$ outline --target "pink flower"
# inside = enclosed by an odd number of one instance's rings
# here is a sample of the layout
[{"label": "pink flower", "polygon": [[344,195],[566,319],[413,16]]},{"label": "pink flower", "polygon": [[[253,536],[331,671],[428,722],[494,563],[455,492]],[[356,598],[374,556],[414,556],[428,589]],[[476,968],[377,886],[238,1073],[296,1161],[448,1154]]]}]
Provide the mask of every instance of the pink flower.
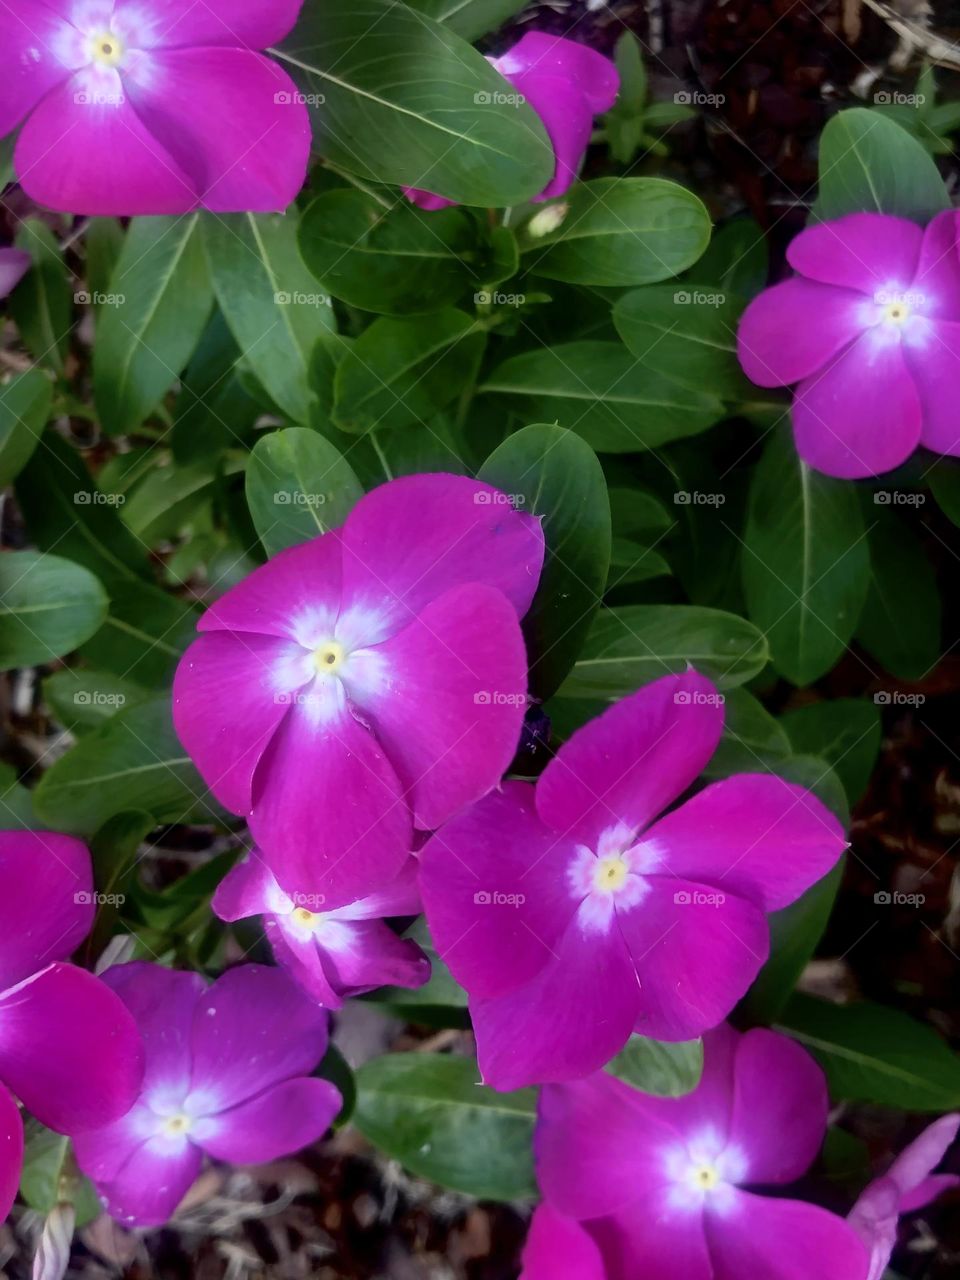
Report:
[{"label": "pink flower", "polygon": [[844,833],[835,818],[805,789],[770,775],[742,775],[712,784],[666,816],[656,818],[696,780],[717,747],[723,724],[722,699],[708,680],[693,671],[660,679],[620,702],[570,737],[534,786],[513,780],[449,823],[428,842],[421,857],[421,890],[433,941],[456,978],[468,991],[482,1077],[497,1090],[581,1077],[605,1065],[635,1032],[670,1041],[692,1038],[722,1021],[749,987],[768,955],[767,912],[789,905],[834,866],[844,847]]},{"label": "pink flower", "polygon": [[80,1136],[74,1143],[79,1166],[94,1181],[109,1213],[124,1225],[157,1226],[170,1218],[199,1173],[204,1155],[236,1164],[262,1163],[296,1151],[316,1141],[329,1127],[341,1106],[340,1094],[329,1082],[309,1075],[327,1050],[327,1015],[280,970],[249,964],[228,971],[209,987],[200,974],[175,971],[138,961],[111,969],[103,976],[135,1017],[146,1046],[146,1071],[140,1096],[130,1111],[111,1125]]},{"label": "pink flower", "polygon": [[960,1128],[960,1116],[954,1114],[943,1117],[932,1124],[900,1154],[884,1176],[873,1182],[859,1198],[849,1217],[850,1223],[870,1251],[870,1267],[867,1280],[881,1280],[896,1245],[899,1217],[926,1207],[942,1192],[960,1184],[960,1176],[931,1174],[955,1139]]},{"label": "pink flower", "polygon": [[212,902],[215,913],[227,922],[262,914],[275,958],[313,999],[327,1008],[339,1009],[346,997],[358,995],[386,984],[415,989],[430,979],[430,962],[415,943],[401,939],[385,922],[384,917],[418,915],[420,911],[416,860],[410,857],[398,876],[380,891],[345,906],[328,911],[310,895],[285,893],[255,851],[249,859],[232,869],[218,887]]},{"label": "pink flower", "polygon": [[0,299],[6,298],[19,283],[31,266],[31,258],[29,254],[14,248],[0,248]]},{"label": "pink flower", "polygon": [[44,832],[0,831],[0,1184],[0,1220],[8,1214],[19,1185],[23,1144],[22,1118],[11,1093],[42,1123],[59,1132],[72,1134],[113,1121],[128,1109],[137,1095],[143,1073],[143,1049],[136,1025],[120,1001],[101,980],[65,961],[89,933],[95,913],[90,855],[82,843],[66,836]]},{"label": "pink flower", "polygon": [[937,215],[924,231],[909,220],[865,212],[808,227],[793,240],[786,255],[797,275],[761,293],[746,310],[738,334],[739,357],[746,374],[765,388],[798,383],[791,410],[798,453],[812,467],[842,479],[873,476],[900,465],[920,444],[940,454],[960,454],[960,419],[955,408],[960,391],[960,264],[955,210]]},{"label": "pink flower", "polygon": [[534,1212],[523,1254],[523,1268],[519,1280],[607,1280],[600,1250],[585,1228],[573,1219],[563,1216],[546,1203],[541,1203]]},{"label": "pink flower", "polygon": [[102,215],[177,214],[202,206],[215,211],[284,210],[303,185],[309,156],[310,130],[307,109],[288,74],[258,51],[283,38],[295,24],[302,0],[74,0],[19,0],[0,6],[0,137],[23,123],[15,151],[15,172],[28,195],[41,204],[75,213]]},{"label": "pink flower", "polygon": [[[594,117],[612,108],[619,90],[619,76],[613,63],[595,50],[571,40],[552,36],[541,32],[529,32],[502,57],[488,59],[516,92],[517,98],[528,103],[542,120],[554,149],[556,160],[555,175],[534,202],[540,202],[564,194],[576,179],[591,136]],[[415,203],[428,211],[450,206],[452,201],[409,187],[405,193]]]},{"label": "pink flower", "polygon": [[413,845],[413,827],[430,830],[495,786],[514,754],[522,727],[526,689],[526,657],[519,621],[536,591],[543,560],[543,536],[538,519],[517,513],[497,490],[461,476],[423,475],[395,480],[361,498],[342,528],[279,554],[212,605],[198,626],[203,633],[182,659],[174,684],[174,719],[180,738],[218,799],[235,813],[243,814],[272,872],[286,892],[312,895],[331,909],[365,898],[398,875]]},{"label": "pink flower", "polygon": [[608,1280],[669,1276],[699,1280],[867,1280],[867,1252],[847,1221],[815,1205],[746,1191],[744,1187],[781,1187],[804,1175],[820,1147],[827,1125],[827,1093],[821,1069],[800,1046],[783,1036],[759,1028],[741,1036],[726,1025],[706,1034],[704,1075],[696,1091],[681,1098],[651,1097],[606,1074],[542,1089],[534,1142],[540,1186],[552,1211],[581,1222],[600,1249]]}]

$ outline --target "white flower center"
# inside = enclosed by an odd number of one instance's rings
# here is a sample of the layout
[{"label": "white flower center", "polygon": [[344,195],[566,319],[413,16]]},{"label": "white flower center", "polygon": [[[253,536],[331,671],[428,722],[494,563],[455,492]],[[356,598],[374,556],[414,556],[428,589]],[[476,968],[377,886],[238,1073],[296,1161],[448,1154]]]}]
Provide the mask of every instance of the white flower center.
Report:
[{"label": "white flower center", "polygon": [[166,1136],[178,1137],[187,1135],[193,1126],[194,1118],[182,1112],[166,1117],[162,1123],[161,1130]]},{"label": "white flower center", "polygon": [[335,640],[331,639],[315,649],[312,656],[317,672],[324,675],[333,675],[341,668],[348,656],[343,646]]}]

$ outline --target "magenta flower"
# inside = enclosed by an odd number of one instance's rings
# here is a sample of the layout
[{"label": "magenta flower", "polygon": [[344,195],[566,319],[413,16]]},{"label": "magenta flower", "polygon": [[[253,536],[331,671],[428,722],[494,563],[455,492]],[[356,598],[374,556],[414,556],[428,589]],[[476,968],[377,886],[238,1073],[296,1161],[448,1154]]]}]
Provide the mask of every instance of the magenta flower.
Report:
[{"label": "magenta flower", "polygon": [[7,297],[19,283],[31,266],[31,258],[29,254],[14,248],[0,248],[0,300]]},{"label": "magenta flower", "polygon": [[430,962],[416,943],[399,938],[383,918],[420,914],[416,859],[410,857],[398,876],[381,890],[348,905],[328,911],[310,895],[284,893],[256,851],[251,857],[231,870],[218,887],[212,902],[214,912],[227,922],[262,914],[275,958],[313,999],[327,1008],[339,1009],[346,997],[358,995],[386,984],[415,989],[430,979]]},{"label": "magenta flower", "polygon": [[523,1269],[518,1280],[608,1280],[598,1246],[580,1223],[559,1213],[547,1203],[541,1203],[534,1212],[523,1254]]},{"label": "magenta flower", "polygon": [[0,1220],[8,1214],[19,1184],[23,1144],[22,1121],[12,1094],[42,1123],[61,1133],[74,1134],[112,1121],[132,1106],[143,1076],[143,1048],[135,1023],[123,1005],[101,980],[66,961],[89,932],[95,913],[91,859],[86,847],[74,838],[46,832],[0,831],[0,1183]]},{"label": "magenta flower", "polygon": [[14,153],[17,177],[30,198],[51,208],[93,215],[177,214],[202,206],[215,211],[284,210],[305,181],[311,131],[307,109],[292,80],[277,63],[257,52],[283,38],[295,24],[302,0],[98,0],[22,0],[0,7],[0,137],[23,124]]},{"label": "magenta flower", "polygon": [[815,1205],[759,1194],[744,1187],[781,1187],[803,1176],[819,1150],[826,1130],[828,1099],[822,1072],[805,1050],[784,1036],[759,1028],[741,1036],[726,1025],[706,1034],[704,1075],[696,1091],[681,1098],[655,1098],[603,1073],[572,1083],[542,1089],[534,1142],[539,1182],[547,1202],[555,1212],[579,1220],[599,1247],[609,1280],[673,1275],[691,1280],[866,1280],[867,1258],[863,1244],[845,1220]]},{"label": "magenta flower", "polygon": [[899,1155],[885,1175],[873,1182],[859,1198],[848,1220],[870,1252],[870,1265],[867,1280],[881,1280],[896,1245],[899,1217],[926,1207],[942,1192],[960,1184],[960,1178],[955,1175],[937,1175],[932,1173],[956,1138],[960,1125],[960,1115],[946,1115],[932,1124]]},{"label": "magenta flower", "polygon": [[960,390],[960,259],[958,255],[956,210],[939,213],[924,231],[911,222],[882,214],[860,213],[808,227],[793,240],[786,255],[797,275],[762,292],[745,311],[738,333],[739,359],[751,381],[768,388],[798,383],[791,410],[798,454],[812,467],[841,479],[873,476],[898,466],[921,444],[940,454],[960,454],[960,426],[955,407]]},{"label": "magenta flower", "polygon": [[[555,175],[534,202],[541,202],[565,193],[576,179],[591,136],[594,117],[612,108],[619,90],[619,76],[613,63],[595,50],[574,41],[538,32],[529,32],[502,57],[488,59],[514,90],[519,100],[527,102],[539,116],[550,138],[556,157]],[[407,187],[404,192],[414,203],[427,210],[439,209],[454,203],[425,191]]]},{"label": "magenta flower", "polygon": [[524,714],[527,658],[517,616],[527,611],[537,586],[544,554],[540,521],[515,512],[502,493],[462,476],[424,475],[395,480],[361,498],[342,528],[283,552],[215,602],[198,624],[203,633],[182,659],[174,684],[174,719],[180,738],[219,801],[244,816],[270,868],[286,892],[308,894],[332,909],[368,896],[398,875],[412,847],[413,826],[429,831],[495,786],[516,750]]},{"label": "magenta flower", "polygon": [[200,974],[175,971],[138,961],[108,970],[104,977],[135,1017],[146,1047],[146,1072],[139,1098],[129,1112],[111,1125],[81,1135],[74,1143],[79,1166],[94,1181],[109,1213],[124,1225],[151,1226],[167,1222],[199,1174],[204,1154],[218,1160],[240,1164],[262,1163],[295,1152],[321,1138],[339,1111],[342,1098],[331,1083],[309,1075],[327,1050],[329,1016],[279,970],[250,964],[229,970],[209,987]]},{"label": "magenta flower", "polygon": [[513,780],[449,823],[428,842],[421,857],[421,890],[433,941],[456,978],[468,990],[482,1076],[496,1090],[581,1077],[605,1065],[635,1032],[670,1041],[691,1038],[722,1021],[748,988],[768,955],[767,912],[789,905],[836,863],[844,847],[844,833],[835,818],[807,790],[770,775],[742,775],[713,784],[657,821],[657,817],[695,781],[717,747],[723,724],[722,699],[708,680],[693,671],[660,679],[613,706],[569,738],[534,786]]}]

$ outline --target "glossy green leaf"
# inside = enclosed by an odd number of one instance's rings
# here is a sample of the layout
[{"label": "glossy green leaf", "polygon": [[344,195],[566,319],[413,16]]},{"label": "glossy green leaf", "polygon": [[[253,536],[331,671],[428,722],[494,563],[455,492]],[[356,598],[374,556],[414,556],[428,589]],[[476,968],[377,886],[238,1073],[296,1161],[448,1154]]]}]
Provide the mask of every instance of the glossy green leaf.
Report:
[{"label": "glossy green leaf", "polygon": [[410,6],[420,12],[446,24],[465,40],[472,42],[489,33],[495,31],[525,7],[526,0],[406,0]]},{"label": "glossy green leaf", "polygon": [[425,188],[459,203],[487,206],[517,205],[542,191],[554,173],[554,153],[538,116],[483,57],[449,27],[390,0],[354,0],[348,5],[308,6],[292,34],[277,52],[312,104],[316,148],[340,166],[371,182]]},{"label": "glossy green leaf", "polygon": [[32,267],[10,297],[8,307],[25,343],[37,363],[62,373],[74,322],[73,309],[73,289],[58,241],[46,223],[33,217],[21,222],[15,242],[17,247],[29,253],[32,258]]},{"label": "glossy green leaf", "polygon": [[434,314],[406,319],[380,318],[370,325],[348,351],[338,366],[335,381],[334,420],[342,430],[353,432],[402,427],[414,423],[424,424],[458,396],[479,363],[486,339],[474,321],[462,312],[449,308]]},{"label": "glossy green leaf", "polygon": [[678,1097],[690,1093],[699,1084],[703,1069],[703,1046],[700,1040],[672,1043],[661,1042],[638,1035],[632,1035],[625,1048],[607,1066],[606,1071],[647,1094],[660,1097]]},{"label": "glossy green leaf", "polygon": [[52,385],[48,377],[38,371],[34,370],[17,375],[0,388],[0,486],[5,486],[15,479],[34,451],[49,417],[52,397]]},{"label": "glossy green leaf", "polygon": [[36,815],[33,806],[32,792],[18,780],[17,772],[12,766],[0,763],[0,829],[11,830],[42,830],[44,825]]},{"label": "glossy green leaf", "polygon": [[94,394],[96,406],[105,430],[110,434],[125,434],[140,425],[161,401],[187,363],[199,341],[214,301],[199,231],[199,214],[183,217],[136,218],[132,221],[110,281],[108,300],[99,307],[94,355]]},{"label": "glossy green leaf", "polygon": [[711,225],[708,212],[699,197],[675,183],[656,178],[604,178],[574,186],[567,199],[568,211],[558,227],[543,237],[527,235],[520,244],[525,267],[539,275],[576,284],[624,287],[655,283],[679,274],[697,261],[709,243]]},{"label": "glossy green leaf", "polygon": [[82,1225],[91,1221],[102,1212],[102,1206],[93,1184],[79,1171],[68,1137],[51,1131],[31,1117],[25,1127],[23,1161],[20,1179],[20,1194],[28,1206],[42,1215],[50,1214],[59,1203],[70,1203],[75,1207],[77,1224]]},{"label": "glossy green leaf", "polygon": [[869,1103],[902,1110],[906,1104],[914,1112],[948,1112],[960,1107],[960,1059],[931,1028],[894,1009],[867,1002],[839,1006],[799,993],[792,998],[780,1018],[781,1028],[811,1051],[825,1069],[832,1097],[838,1101]]},{"label": "glossy green leaf", "polygon": [[787,712],[780,721],[796,751],[819,756],[831,765],[841,779],[851,805],[855,804],[865,790],[881,745],[881,721],[879,708],[875,703],[862,698],[841,698],[816,702]]},{"label": "glossy green leaf", "polygon": [[857,639],[877,662],[895,677],[905,680],[922,680],[936,664],[941,654],[941,604],[935,568],[925,547],[909,526],[888,508],[868,508],[869,536],[872,571],[869,589],[856,633]]},{"label": "glossy green leaf", "polygon": [[374,1003],[385,1005],[393,1012],[409,1021],[437,1027],[469,1027],[468,994],[455,980],[433,944],[425,918],[421,916],[403,936],[418,944],[430,960],[431,974],[427,983],[416,989],[389,986],[381,988],[369,998]]},{"label": "glossy green leaf", "polygon": [[417,1175],[475,1197],[502,1200],[533,1197],[536,1193],[531,1146],[537,1095],[533,1089],[501,1094],[481,1085],[475,1060],[431,1053],[394,1053],[365,1063],[357,1073],[358,1098],[353,1123],[368,1140]]},{"label": "glossy green leaf", "polygon": [[269,557],[342,524],[363,491],[353,470],[340,452],[318,433],[305,428],[291,428],[269,433],[258,442],[249,460],[246,478],[246,496],[255,528]]},{"label": "glossy green leaf", "polygon": [[330,300],[323,287],[313,279],[301,257],[297,239],[298,215],[294,209],[283,215],[203,215],[203,235],[218,303],[244,358],[277,406],[295,422],[308,424],[314,397],[309,385],[309,366],[316,343],[334,333],[335,321]]},{"label": "glossy green leaf", "polygon": [[522,353],[506,360],[489,375],[480,390],[507,396],[519,415],[528,420],[555,421],[579,434],[598,452],[629,452],[652,449],[676,439],[697,434],[719,420],[723,412],[721,401],[710,392],[685,387],[642,365],[624,346],[614,342],[582,341]]},{"label": "glossy green leaf", "polygon": [[723,736],[705,771],[710,778],[723,778],[737,773],[758,771],[779,760],[785,759],[791,753],[791,742],[780,722],[770,714],[759,700],[745,689],[737,688],[725,693]]},{"label": "glossy green leaf", "polygon": [[855,488],[848,482],[817,473],[800,460],[787,430],[774,431],[752,479],[741,563],[749,616],[768,636],[773,662],[778,671],[796,685],[810,684],[836,664],[854,634],[870,582],[870,561],[866,532]]},{"label": "glossy green leaf", "polygon": [[559,693],[566,697],[619,698],[668,673],[685,671],[689,664],[727,690],[749,681],[761,671],[770,657],[764,636],[748,620],[717,610],[688,605],[636,605],[614,610],[602,610],[595,619],[578,660]]},{"label": "glossy green leaf", "polygon": [[146,700],[149,696],[149,692],[131,681],[111,673],[80,667],[69,667],[55,672],[43,681],[43,694],[58,722],[77,736],[97,728],[127,707]]},{"label": "glossy green leaf", "polygon": [[0,554],[0,670],[48,663],[76,649],[99,629],[107,615],[108,600],[101,583],[92,573],[78,565],[56,556],[29,551],[19,551]]},{"label": "glossy green leaf", "polygon": [[610,561],[611,525],[605,478],[594,452],[577,436],[561,427],[533,425],[511,435],[485,462],[478,476],[508,496],[513,506],[527,514],[541,517],[547,552],[544,568],[533,604],[523,621],[530,667],[530,691],[538,700],[550,697],[561,684],[576,658],[602,598]]}]

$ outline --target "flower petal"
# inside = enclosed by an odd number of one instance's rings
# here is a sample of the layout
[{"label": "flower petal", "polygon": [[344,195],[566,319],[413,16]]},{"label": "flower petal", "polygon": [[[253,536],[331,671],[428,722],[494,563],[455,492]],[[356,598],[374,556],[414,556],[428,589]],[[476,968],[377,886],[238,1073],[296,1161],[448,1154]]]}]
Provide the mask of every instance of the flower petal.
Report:
[{"label": "flower petal", "polygon": [[138,961],[112,967],[105,972],[102,979],[123,1002],[134,1018],[144,1046],[145,1062],[142,1095],[159,1104],[178,1105],[189,1088],[191,1072],[190,1047],[196,1005],[208,987],[201,974],[171,970],[161,965]]},{"label": "flower petal", "polygon": [[321,953],[324,968],[336,990],[345,996],[356,995],[387,985],[414,989],[423,985],[430,977],[430,962],[416,943],[400,938],[383,921],[375,920],[344,921],[332,919],[318,930],[316,945]]},{"label": "flower petal", "polygon": [[599,1250],[584,1228],[579,1223],[558,1213],[550,1205],[543,1203],[538,1206],[533,1215],[522,1258],[523,1269],[519,1280],[605,1280],[606,1275]]},{"label": "flower petal", "polygon": [[219,212],[282,212],[291,204],[305,181],[311,137],[308,110],[289,74],[274,60],[246,49],[201,47],[157,50],[146,59],[143,72],[123,76],[125,89],[144,126],[190,178],[204,208]]},{"label": "flower petal", "polygon": [[798,452],[807,464],[831,476],[852,479],[878,475],[899,465],[914,451],[920,440],[922,416],[919,395],[904,359],[899,341],[885,341],[880,327],[863,335],[827,367],[798,386],[792,408],[793,426]]},{"label": "flower petal", "polygon": [[309,707],[294,705],[259,764],[254,786],[254,804],[249,816],[250,830],[277,880],[288,893],[307,893],[329,909],[357,900],[396,875],[409,855],[412,839],[411,815],[399,780],[373,735],[347,712],[317,724]]},{"label": "flower petal", "polygon": [[237,1164],[259,1163],[291,1154],[319,1140],[330,1127],[342,1106],[342,1099],[336,1088],[325,1079],[297,1078],[276,1084],[257,1096],[230,1109],[197,1122],[191,1136],[211,1157]]},{"label": "flower petal", "polygon": [[72,965],[56,963],[0,995],[0,1077],[42,1124],[69,1135],[111,1122],[130,1108],[140,1089],[144,1068],[143,1048],[134,1020],[118,997],[99,979]]},{"label": "flower petal", "polygon": [[600,1069],[625,1046],[638,1013],[639,993],[631,959],[619,930],[613,926],[606,933],[590,932],[578,912],[555,949],[555,955],[532,981],[510,993],[470,1003],[482,1081],[501,1092],[529,1085],[575,1079]]},{"label": "flower petal", "polygon": [[335,984],[334,975],[328,972],[324,955],[318,948],[312,937],[307,939],[297,938],[282,929],[279,918],[271,917],[265,921],[265,929],[274,957],[278,963],[290,976],[318,1005],[330,1010],[340,1009],[344,1001],[344,990]]},{"label": "flower petal", "polygon": [[32,260],[30,254],[14,248],[0,248],[0,300],[6,298],[18,284],[30,268]]},{"label": "flower petal", "polygon": [[419,867],[418,860],[412,856],[407,859],[397,876],[369,895],[337,909],[332,914],[339,920],[360,920],[419,915],[422,910],[418,877]]},{"label": "flower petal", "polygon": [[517,751],[526,707],[527,667],[524,642],[514,607],[499,590],[480,585],[469,585],[448,591],[427,606],[404,630],[372,651],[387,672],[383,683],[355,698],[393,765],[413,807],[415,826],[431,831],[497,785]]},{"label": "flower petal", "polygon": [[918,270],[909,292],[920,296],[919,308],[924,316],[941,320],[960,321],[960,245],[957,240],[960,223],[956,209],[949,209],[935,216],[925,229]]},{"label": "flower petal", "polygon": [[0,1221],[5,1220],[11,1209],[19,1188],[23,1153],[23,1127],[19,1109],[8,1091],[0,1084]]},{"label": "flower petal", "polygon": [[795,1181],[807,1172],[823,1142],[827,1127],[828,1099],[824,1073],[812,1057],[797,1043],[780,1034],[759,1028],[748,1031],[737,1043],[734,1073],[734,1095],[729,1137],[746,1155],[748,1166],[744,1181],[753,1184],[781,1184]]},{"label": "flower petal", "polygon": [[660,852],[663,864],[674,875],[723,888],[771,911],[790,905],[835,865],[846,846],[844,830],[832,813],[807,789],[770,774],[741,774],[712,784],[652,826],[645,836]]},{"label": "flower petal", "polygon": [[506,780],[499,791],[490,794],[466,812],[451,820],[428,842],[420,856],[420,885],[431,936],[440,956],[456,978],[477,1000],[501,995],[531,981],[551,959],[563,933],[575,914],[577,902],[566,882],[566,868],[574,854],[574,846],[545,827],[536,814],[533,788],[527,783]]},{"label": "flower petal", "polygon": [[[493,66],[514,83],[517,76],[561,77],[571,89],[582,93],[591,113],[600,114],[609,110],[615,102],[619,88],[619,76],[614,62],[586,44],[538,31],[527,33],[503,55],[493,60]],[[531,105],[540,114],[540,104],[531,98]]]},{"label": "flower petal", "polygon": [[788,261],[795,270],[812,280],[853,289],[872,295],[880,290],[907,290],[914,280],[923,242],[923,232],[915,223],[901,218],[874,213],[854,213],[832,221],[814,223],[796,236],[787,250]]},{"label": "flower petal", "polygon": [[198,207],[199,194],[191,178],[141,120],[133,105],[117,87],[105,101],[91,100],[87,79],[79,74],[47,94],[23,125],[15,148],[15,169],[24,191],[38,203],[77,214],[101,216],[161,215],[186,213]]},{"label": "flower petal", "polygon": [[[922,1133],[900,1153],[884,1176],[896,1185],[901,1197],[901,1212],[910,1212],[923,1207],[930,1201],[923,1194],[932,1173],[955,1141],[960,1131],[960,1115],[954,1113],[943,1116],[926,1127]],[[937,1194],[943,1189],[942,1180],[937,1180]],[[948,1176],[954,1185],[958,1178]]]},{"label": "flower petal", "polygon": [[764,1277],[769,1280],[866,1280],[867,1268],[866,1251],[854,1232],[843,1219],[818,1206],[793,1200],[773,1199],[735,1189],[728,1213],[705,1212],[704,1221],[713,1270],[713,1280],[742,1280],[746,1277]]},{"label": "flower petal", "polygon": [[16,5],[0,5],[0,138],[10,133],[46,94],[68,78],[79,62],[76,56],[76,41],[78,34],[54,6],[37,0],[18,0]]},{"label": "flower petal", "polygon": [[[599,1244],[610,1275],[618,1280],[676,1276],[681,1280],[715,1280],[704,1230],[703,1214],[697,1212],[677,1214],[668,1201],[669,1193],[662,1193],[635,1202],[628,1212],[598,1219],[590,1224],[592,1234]],[[774,1280],[773,1273],[744,1274],[738,1280]]]},{"label": "flower petal", "polygon": [[916,337],[908,335],[903,348],[904,356],[917,390],[922,408],[922,427],[920,441],[927,448],[940,454],[960,455],[960,322],[939,320],[923,324],[918,321]]},{"label": "flower petal", "polygon": [[235,0],[167,0],[146,13],[142,0],[116,0],[115,13],[118,24],[128,24],[137,34],[137,48],[192,46],[245,46],[252,49],[263,49],[282,40],[292,30],[304,0],[245,0],[241,5]]},{"label": "flower petal", "polygon": [[92,864],[88,850],[80,840],[51,832],[0,831],[0,992],[20,982],[56,960],[67,959],[88,934],[94,919]]},{"label": "flower petal", "polygon": [[233,867],[221,881],[213,896],[211,904],[213,911],[222,920],[231,922],[275,911],[280,901],[286,897],[258,851],[254,850],[244,860]]},{"label": "flower petal", "polygon": [[173,721],[181,742],[218,800],[234,813],[245,814],[250,811],[255,770],[289,710],[295,692],[313,678],[309,652],[293,642],[268,636],[214,632],[201,635],[186,651],[176,670],[173,693]]},{"label": "flower petal", "polygon": [[[94,1181],[107,1212],[124,1227],[158,1227],[169,1221],[199,1175],[203,1159],[201,1150],[184,1137],[169,1138],[164,1136],[138,1140],[129,1133],[128,1117],[124,1117],[118,1124],[82,1137],[75,1145],[79,1166]],[[109,1180],[97,1177],[95,1172],[102,1156],[112,1149],[124,1152],[126,1158]],[[127,1130],[129,1147],[119,1145],[123,1128]]]},{"label": "flower petal", "polygon": [[362,498],[352,510],[342,531],[344,608],[361,608],[380,619],[380,640],[410,623],[434,598],[455,587],[474,582],[498,588],[510,600],[520,617],[528,610],[538,585],[544,554],[543,534],[538,518],[517,513],[504,495],[490,486],[460,475],[430,474],[404,477],[377,488]]},{"label": "flower petal", "polygon": [[769,954],[769,932],[764,912],[743,899],[676,878],[652,875],[648,880],[649,891],[636,908],[617,911],[617,919],[636,967],[640,985],[640,1009],[635,1031],[651,1038],[676,1041],[694,1038],[723,1021],[750,986]]},{"label": "flower petal", "polygon": [[790,385],[815,373],[862,332],[865,301],[860,294],[795,277],[766,289],[749,304],[740,321],[737,337],[738,357],[746,375],[758,386],[773,387]]},{"label": "flower petal", "polygon": [[191,1038],[193,1068],[189,1100],[192,1110],[212,1115],[254,1097],[269,1087],[291,1077],[309,1074],[324,1056],[328,1041],[328,1016],[280,970],[257,965],[243,965],[227,971],[202,995],[195,1008]]},{"label": "flower petal", "polygon": [[722,703],[712,682],[691,670],[681,675],[664,676],[617,703],[573,734],[545,769],[536,787],[536,805],[542,821],[553,829],[569,833],[594,848],[602,831],[623,823],[639,832],[698,777],[715,750],[724,724]]}]

